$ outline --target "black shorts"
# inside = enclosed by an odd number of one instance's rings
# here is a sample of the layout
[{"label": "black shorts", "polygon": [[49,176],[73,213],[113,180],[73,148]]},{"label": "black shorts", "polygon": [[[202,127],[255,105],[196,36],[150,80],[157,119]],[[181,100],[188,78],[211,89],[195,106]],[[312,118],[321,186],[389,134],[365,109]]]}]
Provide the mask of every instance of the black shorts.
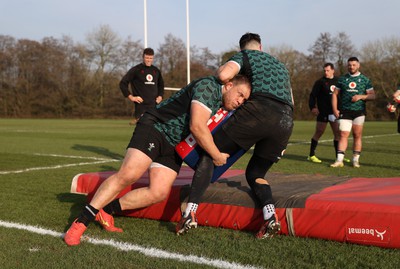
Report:
[{"label": "black shorts", "polygon": [[138,119],[148,110],[155,107],[155,104],[141,104],[135,103],[135,107],[134,116],[137,120]]},{"label": "black shorts", "polygon": [[222,127],[227,136],[242,148],[248,151],[255,143],[254,154],[274,162],[278,162],[286,148],[293,129],[293,112],[291,107],[278,101],[265,97],[259,97],[249,100],[233,114]]},{"label": "black shorts", "polygon": [[366,114],[365,111],[353,111],[343,110],[345,111],[340,111],[339,119],[344,119],[353,120],[358,117],[367,115]]},{"label": "black shorts", "polygon": [[127,148],[134,148],[140,150],[148,156],[155,162],[167,167],[177,172],[178,173],[182,164],[182,160],[176,152],[174,147],[167,141],[164,135],[154,128],[153,121],[150,117],[145,117],[149,114],[146,113],[138,122],[135,129]]},{"label": "black shorts", "polygon": [[319,122],[323,122],[327,123],[329,121],[328,118],[329,115],[325,114],[323,114],[319,113],[317,116],[316,121]]}]

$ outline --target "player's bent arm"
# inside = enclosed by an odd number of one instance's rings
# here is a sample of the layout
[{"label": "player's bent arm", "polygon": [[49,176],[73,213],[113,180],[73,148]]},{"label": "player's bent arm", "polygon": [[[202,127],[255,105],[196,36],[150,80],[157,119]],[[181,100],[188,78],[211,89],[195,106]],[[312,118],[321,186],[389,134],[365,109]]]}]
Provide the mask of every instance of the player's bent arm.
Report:
[{"label": "player's bent arm", "polygon": [[333,113],[337,119],[339,116],[339,111],[337,106],[338,102],[338,98],[337,97],[339,92],[340,91],[336,88],[333,93],[332,96],[331,100],[332,104],[332,107]]},{"label": "player's bent arm", "polygon": [[131,94],[127,97],[130,101],[134,102],[139,103],[139,104],[143,102],[143,99],[139,96],[134,96]]},{"label": "player's bent arm", "polygon": [[316,107],[311,109],[311,113],[316,116],[318,116],[319,112],[318,108]]},{"label": "player's bent arm", "polygon": [[375,92],[374,90],[368,90],[367,93],[366,98],[364,99],[365,101],[370,100],[375,100],[376,97]]},{"label": "player's bent arm", "polygon": [[374,90],[369,90],[368,89],[367,94],[363,95],[356,95],[352,97],[352,102],[356,102],[360,100],[367,101],[374,100],[375,98],[375,94]]},{"label": "player's bent arm", "polygon": [[209,154],[214,161],[214,164],[218,165],[222,165],[226,163],[227,157],[221,153],[214,143],[212,135],[207,125],[207,123],[211,115],[210,111],[202,105],[198,103],[192,102],[191,108],[191,112],[190,129],[192,134],[196,140],[199,145]]},{"label": "player's bent arm", "polygon": [[131,94],[129,90],[129,81],[124,77],[125,78],[121,79],[119,86],[121,91],[124,96],[124,97],[129,98],[129,97]]},{"label": "player's bent arm", "polygon": [[217,71],[217,76],[219,80],[223,83],[225,83],[232,79],[234,76],[238,74],[240,70],[240,66],[236,63],[232,61],[229,61],[220,67]]}]

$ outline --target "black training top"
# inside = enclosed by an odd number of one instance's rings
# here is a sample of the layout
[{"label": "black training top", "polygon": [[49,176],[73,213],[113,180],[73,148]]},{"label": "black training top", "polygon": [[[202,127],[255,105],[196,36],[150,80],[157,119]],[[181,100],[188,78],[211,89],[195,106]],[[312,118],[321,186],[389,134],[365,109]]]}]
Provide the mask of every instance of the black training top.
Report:
[{"label": "black training top", "polygon": [[[155,100],[157,96],[163,96],[164,90],[164,82],[160,70],[156,67],[152,65],[147,67],[145,64],[141,63],[131,68],[121,80],[119,85],[122,92],[125,97],[127,97],[131,94],[134,96],[141,96],[143,100],[142,104],[147,105],[156,105]],[[132,93],[129,90],[129,84],[131,85]]]},{"label": "black training top", "polygon": [[316,107],[318,108],[320,114],[326,115],[333,114],[332,105],[331,101],[334,90],[338,80],[337,76],[330,79],[331,78],[322,77],[315,82],[311,92],[309,96],[309,106],[310,110]]}]

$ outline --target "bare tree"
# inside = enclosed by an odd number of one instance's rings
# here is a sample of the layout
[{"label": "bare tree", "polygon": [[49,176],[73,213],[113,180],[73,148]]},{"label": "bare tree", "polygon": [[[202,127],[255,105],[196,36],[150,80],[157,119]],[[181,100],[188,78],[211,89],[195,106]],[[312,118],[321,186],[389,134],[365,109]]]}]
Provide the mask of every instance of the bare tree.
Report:
[{"label": "bare tree", "polygon": [[191,48],[191,62],[195,62],[203,66],[206,70],[215,71],[219,64],[217,55],[212,53],[207,47],[198,49],[194,46],[192,47]]},{"label": "bare tree", "polygon": [[181,87],[187,84],[186,81],[186,48],[184,42],[180,39],[176,37],[169,33],[165,38],[164,43],[160,44],[158,51],[158,55],[155,59],[156,65],[158,65],[163,75],[164,80],[166,85],[173,87]]},{"label": "bare tree", "polygon": [[341,74],[345,73],[346,72],[346,68],[345,63],[346,63],[346,59],[352,56],[355,56],[357,52],[348,35],[344,32],[340,32],[335,36],[334,41],[334,46],[333,50],[336,61],[337,66]]},{"label": "bare tree", "polygon": [[117,34],[107,25],[102,25],[98,28],[97,28],[88,34],[86,38],[87,42],[87,48],[91,55],[97,70],[101,70],[103,73],[106,69],[109,70],[113,70],[115,67],[115,63],[120,45],[121,45],[121,41]]},{"label": "bare tree", "polygon": [[121,75],[126,72],[132,67],[142,62],[142,55],[143,51],[142,46],[139,41],[132,41],[130,36],[127,39],[122,42],[121,47],[118,51],[117,55],[118,63],[119,68],[120,66]]},{"label": "bare tree", "polygon": [[312,53],[312,57],[316,66],[321,66],[325,63],[331,61],[332,61],[333,54],[334,42],[332,38],[330,33],[326,32],[325,33],[321,33],[320,35],[314,43],[308,50]]},{"label": "bare tree", "polygon": [[[118,89],[118,83],[123,72],[140,62],[143,49],[138,41],[133,41],[129,38],[121,42],[117,35],[107,26],[102,26],[89,35],[87,44],[75,44],[71,38],[64,36],[60,39],[44,38],[41,42],[24,39],[17,40],[10,36],[0,35],[0,117],[96,117],[127,116],[131,113],[129,107],[120,104],[124,102]],[[333,38],[326,33],[320,36],[314,47],[320,46],[321,51],[307,56],[286,45],[269,48],[268,52],[283,62],[289,70],[295,101],[295,119],[310,119],[307,102],[309,93],[315,80],[321,76],[323,59],[342,64],[350,56],[359,56],[361,61],[361,71],[371,79],[376,91],[377,99],[367,106],[370,119],[394,119],[393,113],[388,113],[384,108],[400,80],[400,39],[395,37],[369,42],[363,46],[358,55],[346,33],[339,33]],[[174,87],[183,87],[186,83],[186,47],[181,39],[168,34],[156,53],[155,63],[161,70],[167,86]],[[220,57],[224,62],[238,51],[233,49],[218,57],[207,48],[198,48],[194,46],[191,49],[191,75],[193,79],[213,74],[220,63]],[[327,43],[330,38],[334,47],[329,47]],[[321,56],[318,61],[316,54]]]},{"label": "bare tree", "polygon": [[0,35],[0,108],[0,114],[8,115],[11,110],[13,110],[13,96],[12,92],[17,80],[17,71],[15,67],[15,58],[13,53],[16,43],[16,39],[10,36]]},{"label": "bare tree", "polygon": [[295,103],[295,118],[305,118],[309,115],[308,102],[308,96],[311,88],[315,79],[313,75],[314,71],[309,57],[302,53],[295,50],[290,46],[286,45],[282,45],[279,47],[272,47],[268,48],[268,52],[284,63],[288,70],[291,78],[291,84],[293,92]]},{"label": "bare tree", "polygon": [[118,58],[118,50],[121,43],[120,39],[116,33],[107,25],[101,25],[100,27],[87,35],[87,40],[88,44],[87,47],[93,60],[96,70],[94,78],[94,82],[98,82],[99,93],[98,97],[99,106],[102,107],[104,106],[104,97],[107,93],[105,92],[109,90],[105,86],[106,83],[105,78],[105,71],[112,71],[117,68]]},{"label": "bare tree", "polygon": [[376,90],[376,100],[367,108],[376,119],[388,117],[385,109],[383,109],[390,100],[393,93],[397,88],[398,83],[400,83],[400,39],[393,37],[391,38],[387,38],[367,43],[361,48],[360,55],[362,59],[362,72],[367,74],[372,81],[373,85]]}]

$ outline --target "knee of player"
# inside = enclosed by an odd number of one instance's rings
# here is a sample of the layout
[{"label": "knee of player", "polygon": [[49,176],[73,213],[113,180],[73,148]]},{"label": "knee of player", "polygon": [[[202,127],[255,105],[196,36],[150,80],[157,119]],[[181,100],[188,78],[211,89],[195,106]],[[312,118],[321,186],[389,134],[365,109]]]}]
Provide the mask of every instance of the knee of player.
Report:
[{"label": "knee of player", "polygon": [[362,133],[360,132],[353,132],[353,138],[356,139],[361,139],[362,137]]},{"label": "knee of player", "polygon": [[150,192],[149,199],[152,204],[164,201],[168,197],[170,190],[163,189],[159,189],[155,190],[150,189]]},{"label": "knee of player", "polygon": [[341,131],[340,134],[341,139],[342,138],[346,138],[347,140],[348,136],[349,138],[350,132],[346,131]]},{"label": "knee of player", "polygon": [[258,184],[265,185],[269,185],[268,181],[266,179],[262,178],[258,178],[254,181]]},{"label": "knee of player", "polygon": [[120,171],[115,175],[117,180],[116,179],[116,184],[120,185],[121,187],[125,187],[130,185],[136,182],[137,180],[137,179],[126,173]]}]

